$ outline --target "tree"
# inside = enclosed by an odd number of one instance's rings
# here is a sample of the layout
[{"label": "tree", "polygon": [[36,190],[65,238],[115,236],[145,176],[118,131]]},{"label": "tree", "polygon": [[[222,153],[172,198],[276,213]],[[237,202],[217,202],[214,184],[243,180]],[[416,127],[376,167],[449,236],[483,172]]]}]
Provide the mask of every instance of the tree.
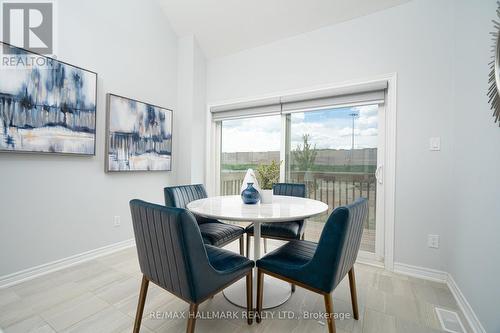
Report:
[{"label": "tree", "polygon": [[303,140],[303,144],[301,145],[299,144],[293,153],[295,165],[298,171],[309,171],[312,167],[314,165],[317,154],[316,145],[312,146],[309,142],[310,136],[309,134],[305,134],[302,136]]},{"label": "tree", "polygon": [[260,164],[257,169],[259,177],[259,184],[262,189],[268,190],[272,189],[273,184],[278,183],[280,175],[280,165],[275,160],[271,160],[271,164]]}]

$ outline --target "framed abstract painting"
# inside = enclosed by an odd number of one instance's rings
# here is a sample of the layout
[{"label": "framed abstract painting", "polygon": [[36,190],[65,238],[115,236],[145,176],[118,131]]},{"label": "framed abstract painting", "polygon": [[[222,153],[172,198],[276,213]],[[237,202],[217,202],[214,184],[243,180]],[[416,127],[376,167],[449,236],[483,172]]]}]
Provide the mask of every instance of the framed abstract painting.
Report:
[{"label": "framed abstract painting", "polygon": [[127,171],[171,171],[172,165],[172,110],[121,96],[113,94],[107,94],[106,167],[106,172]]},{"label": "framed abstract painting", "polygon": [[0,151],[87,155],[95,155],[96,129],[96,119],[97,73],[19,48],[1,42],[2,60],[0,68]]}]

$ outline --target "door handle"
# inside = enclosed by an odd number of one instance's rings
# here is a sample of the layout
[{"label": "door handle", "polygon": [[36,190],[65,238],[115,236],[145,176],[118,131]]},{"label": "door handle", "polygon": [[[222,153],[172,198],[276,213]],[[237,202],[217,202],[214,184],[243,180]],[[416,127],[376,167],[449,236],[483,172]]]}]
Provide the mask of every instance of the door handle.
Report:
[{"label": "door handle", "polygon": [[376,170],[375,173],[375,177],[378,183],[382,185],[383,183],[383,173],[382,171],[383,167],[382,165],[378,165]]}]

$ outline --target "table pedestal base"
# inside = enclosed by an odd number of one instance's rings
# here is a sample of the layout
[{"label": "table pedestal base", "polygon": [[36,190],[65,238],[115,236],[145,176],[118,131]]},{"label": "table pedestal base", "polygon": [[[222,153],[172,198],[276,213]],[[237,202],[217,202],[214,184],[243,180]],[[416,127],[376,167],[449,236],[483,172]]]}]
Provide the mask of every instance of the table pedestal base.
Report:
[{"label": "table pedestal base", "polygon": [[[291,285],[288,283],[270,276],[268,275],[264,275],[263,305],[263,309],[268,309],[276,307],[286,302],[291,297]],[[223,293],[226,299],[233,304],[239,307],[246,308],[246,280],[244,278],[224,289]],[[257,304],[256,298],[257,294],[257,284],[254,278],[253,289],[253,304],[255,308]]]}]

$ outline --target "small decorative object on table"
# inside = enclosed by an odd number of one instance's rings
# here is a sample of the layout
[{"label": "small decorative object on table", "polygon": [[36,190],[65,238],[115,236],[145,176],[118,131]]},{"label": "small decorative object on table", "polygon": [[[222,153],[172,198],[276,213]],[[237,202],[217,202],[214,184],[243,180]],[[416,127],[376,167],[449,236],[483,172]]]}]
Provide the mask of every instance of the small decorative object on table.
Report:
[{"label": "small decorative object on table", "polygon": [[245,204],[257,204],[260,198],[259,192],[253,187],[253,183],[247,183],[247,187],[246,189],[242,191],[241,196],[242,199]]},{"label": "small decorative object on table", "polygon": [[261,193],[261,204],[268,204],[273,202],[273,192],[272,188],[274,184],[279,182],[280,172],[280,166],[277,162],[273,160],[270,165],[262,164],[258,166],[257,170],[260,181],[261,190],[260,195]]},{"label": "small decorative object on table", "polygon": [[[257,179],[253,170],[252,169],[248,169],[243,180],[241,188],[241,198],[245,204],[256,204],[260,199],[260,194],[259,194],[261,190]],[[258,197],[255,199],[255,190]]]}]

